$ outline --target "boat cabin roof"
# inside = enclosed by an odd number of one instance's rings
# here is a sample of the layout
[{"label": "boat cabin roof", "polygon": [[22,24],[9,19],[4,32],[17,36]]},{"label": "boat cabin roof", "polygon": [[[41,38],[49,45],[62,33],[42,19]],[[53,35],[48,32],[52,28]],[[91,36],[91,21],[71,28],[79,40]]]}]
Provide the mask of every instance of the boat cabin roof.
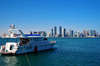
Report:
[{"label": "boat cabin roof", "polygon": [[18,38],[42,38],[45,37],[38,34],[26,34],[23,36],[18,36]]},{"label": "boat cabin roof", "polygon": [[[7,35],[2,36],[5,38],[44,38],[44,36],[42,36],[39,34],[24,34],[21,30],[17,29],[13,29],[15,28],[7,30],[9,31],[9,35],[5,36]],[[18,31],[20,33],[17,34],[11,31]]]}]

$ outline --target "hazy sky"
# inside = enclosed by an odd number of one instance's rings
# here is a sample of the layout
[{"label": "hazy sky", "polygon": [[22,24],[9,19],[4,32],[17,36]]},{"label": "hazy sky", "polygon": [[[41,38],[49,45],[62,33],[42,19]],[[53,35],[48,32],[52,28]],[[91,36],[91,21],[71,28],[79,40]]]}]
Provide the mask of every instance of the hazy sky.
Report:
[{"label": "hazy sky", "polygon": [[82,31],[84,29],[88,30],[89,29],[94,29],[99,32],[100,32],[100,0],[0,0],[0,34],[8,32],[7,31],[7,30],[11,24],[15,24],[17,28],[19,28],[23,30],[23,32],[28,33],[29,33],[30,30],[35,31],[39,31],[44,30],[48,32],[50,32],[52,27],[57,26],[59,29],[59,26],[63,26],[62,27],[67,29],[68,30],[70,29]]}]

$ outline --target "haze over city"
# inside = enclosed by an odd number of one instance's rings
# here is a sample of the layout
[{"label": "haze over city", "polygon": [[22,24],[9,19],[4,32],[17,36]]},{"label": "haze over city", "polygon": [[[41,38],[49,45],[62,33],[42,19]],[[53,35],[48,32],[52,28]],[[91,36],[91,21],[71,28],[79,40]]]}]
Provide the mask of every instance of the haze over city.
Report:
[{"label": "haze over city", "polygon": [[62,27],[67,29],[68,30],[70,29],[80,31],[82,32],[84,29],[89,30],[95,30],[99,32],[100,34],[100,0],[29,0],[31,1],[27,0],[0,0],[0,36],[5,33],[7,33],[7,29],[8,30],[10,25],[13,24],[15,24],[16,28],[17,28],[21,29],[24,33],[28,33],[31,31],[29,30],[34,31],[47,31],[45,32],[49,33],[51,32],[51,28],[53,28],[55,26],[60,27],[58,26],[62,26]]}]

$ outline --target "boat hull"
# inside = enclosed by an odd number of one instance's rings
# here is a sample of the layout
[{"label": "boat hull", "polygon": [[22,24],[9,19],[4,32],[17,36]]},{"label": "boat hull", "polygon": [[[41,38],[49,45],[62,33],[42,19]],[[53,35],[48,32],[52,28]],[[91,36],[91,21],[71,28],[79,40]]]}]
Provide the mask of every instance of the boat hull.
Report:
[{"label": "boat hull", "polygon": [[47,45],[36,45],[38,46],[35,45],[23,46],[18,47],[18,51],[16,51],[16,54],[19,54],[31,52],[37,52],[43,50],[52,49],[54,45],[55,44],[51,44]]},{"label": "boat hull", "polygon": [[42,45],[28,45],[18,46],[16,53],[8,52],[5,51],[1,52],[0,53],[0,54],[5,55],[14,55],[21,54],[25,53],[36,52],[44,50],[52,49],[55,43],[50,43],[52,44]]}]

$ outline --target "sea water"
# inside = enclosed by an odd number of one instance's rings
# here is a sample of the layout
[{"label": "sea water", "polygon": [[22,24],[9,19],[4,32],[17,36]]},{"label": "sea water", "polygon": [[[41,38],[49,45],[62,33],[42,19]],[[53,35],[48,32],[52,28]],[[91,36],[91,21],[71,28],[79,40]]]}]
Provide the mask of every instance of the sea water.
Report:
[{"label": "sea water", "polygon": [[[54,47],[53,49],[44,51],[41,51],[37,53],[30,53],[24,54],[13,56],[4,56],[0,55],[0,66],[30,66],[28,65],[35,66],[100,66],[100,38],[47,38],[51,41],[52,40],[57,42]],[[4,39],[0,38],[0,45],[5,44],[7,40],[8,39]],[[16,40],[10,39],[14,41]]]}]

